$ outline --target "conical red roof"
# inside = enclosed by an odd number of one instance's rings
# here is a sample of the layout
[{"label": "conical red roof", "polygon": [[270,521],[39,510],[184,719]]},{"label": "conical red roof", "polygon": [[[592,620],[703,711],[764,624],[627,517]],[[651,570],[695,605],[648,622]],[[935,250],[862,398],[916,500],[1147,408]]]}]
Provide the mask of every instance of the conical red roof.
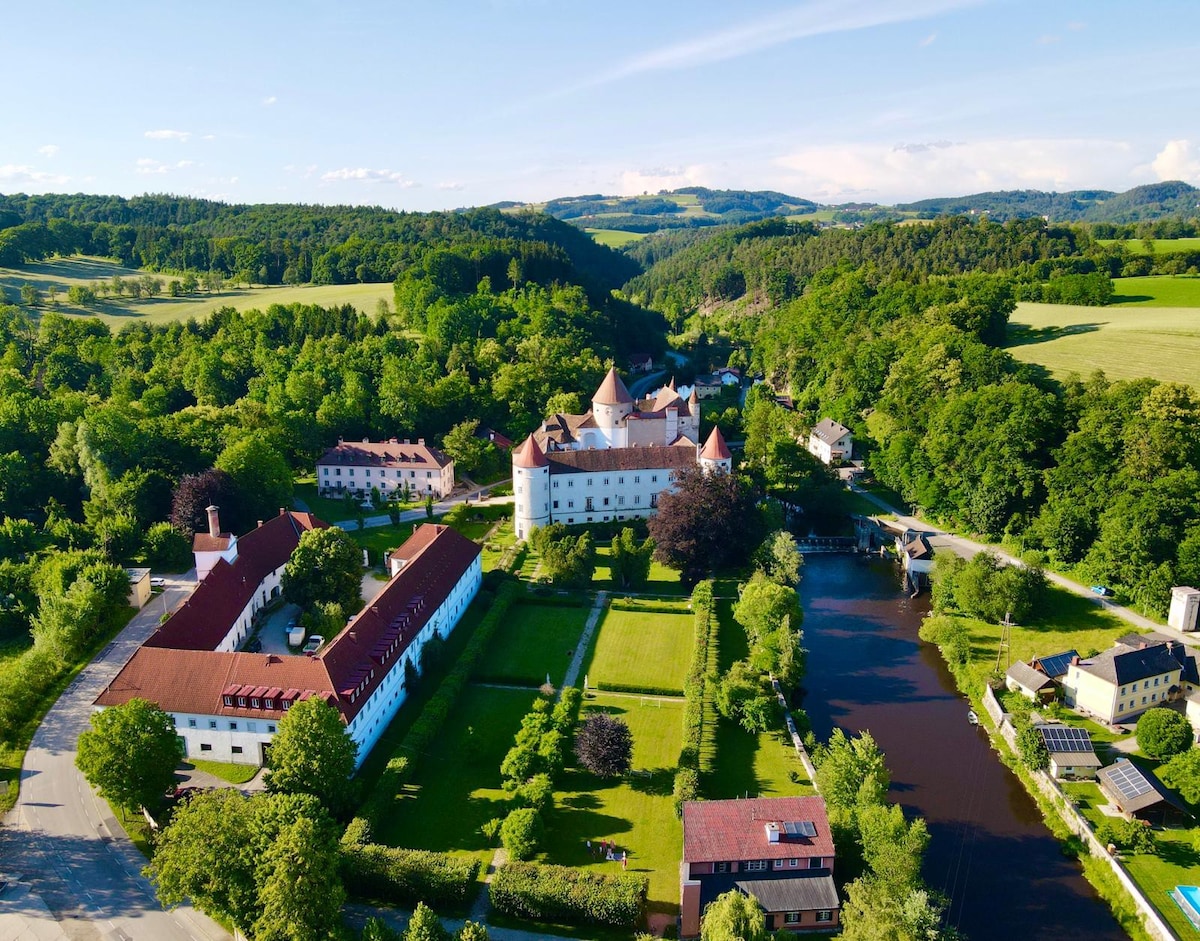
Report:
[{"label": "conical red roof", "polygon": [[704,460],[731,460],[732,456],[718,427],[714,427],[701,452],[700,458]]},{"label": "conical red roof", "polygon": [[543,451],[531,433],[522,445],[512,452],[512,458],[514,466],[524,468],[538,468],[548,466],[549,463]]},{"label": "conical red roof", "polygon": [[633,404],[633,399],[625,385],[618,375],[614,367],[611,367],[592,399],[593,403],[609,405],[618,404]]}]

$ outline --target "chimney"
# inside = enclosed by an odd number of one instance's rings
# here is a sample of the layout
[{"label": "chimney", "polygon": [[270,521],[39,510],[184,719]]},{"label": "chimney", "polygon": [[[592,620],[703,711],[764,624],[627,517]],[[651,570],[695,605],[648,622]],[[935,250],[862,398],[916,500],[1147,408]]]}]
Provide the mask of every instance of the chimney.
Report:
[{"label": "chimney", "polygon": [[338,440],[338,445],[340,446],[344,444],[344,440],[342,436],[339,435]]},{"label": "chimney", "polygon": [[206,508],[208,521],[209,535],[215,538],[220,536],[219,508],[215,505],[211,505]]},{"label": "chimney", "polygon": [[361,440],[363,444],[368,444],[371,442],[370,441],[369,437],[365,437]]},{"label": "chimney", "polygon": [[256,521],[257,528],[261,528],[263,524],[263,520],[260,519]]},{"label": "chimney", "polygon": [[1071,665],[1079,665],[1080,661],[1080,657],[1078,655],[1074,655],[1071,659]]},{"label": "chimney", "polygon": [[423,438],[418,438],[418,446],[424,446],[425,444],[425,439]]},{"label": "chimney", "polygon": [[279,511],[279,515],[282,516],[286,516],[287,514],[287,510],[285,507],[281,507]]}]

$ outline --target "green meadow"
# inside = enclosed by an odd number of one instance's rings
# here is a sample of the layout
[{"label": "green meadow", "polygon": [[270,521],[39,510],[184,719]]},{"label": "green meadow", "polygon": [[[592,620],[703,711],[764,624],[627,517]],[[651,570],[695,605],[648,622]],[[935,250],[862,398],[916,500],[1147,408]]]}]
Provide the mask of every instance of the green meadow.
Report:
[{"label": "green meadow", "polygon": [[615,229],[587,228],[583,229],[598,243],[612,248],[618,249],[627,244],[638,241],[645,237],[646,233],[629,232]]},{"label": "green meadow", "polygon": [[1131,255],[1155,255],[1186,251],[1195,251],[1200,250],[1200,238],[1194,237],[1187,238],[1142,240],[1138,239],[1119,240],[1115,239],[1104,239],[1096,240],[1101,244],[1107,246],[1122,244]]}]

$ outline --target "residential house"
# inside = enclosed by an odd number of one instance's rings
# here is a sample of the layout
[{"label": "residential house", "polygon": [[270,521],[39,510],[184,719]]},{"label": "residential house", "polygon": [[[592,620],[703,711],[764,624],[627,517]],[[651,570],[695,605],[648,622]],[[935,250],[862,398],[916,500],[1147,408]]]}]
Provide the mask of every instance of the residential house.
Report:
[{"label": "residential house", "polygon": [[518,538],[526,538],[533,529],[558,521],[569,525],[649,517],[655,511],[659,495],[670,487],[681,468],[697,465],[712,470],[732,471],[732,456],[718,428],[713,430],[702,448],[698,445],[699,405],[695,394],[683,401],[672,383],[652,398],[636,403],[615,371],[611,369],[592,399],[592,411],[584,415],[552,415],[512,453],[515,528]]},{"label": "residential house", "polygon": [[1174,642],[1135,647],[1119,644],[1090,659],[1073,658],[1063,683],[1065,703],[1081,712],[1094,716],[1108,724],[1131,722],[1144,711],[1178,697],[1183,691],[1180,685],[1183,667],[1176,654]]},{"label": "residential house", "polygon": [[719,397],[724,386],[720,378],[714,376],[696,377],[692,387],[700,400],[712,398]]},{"label": "residential house", "polygon": [[[156,703],[172,716],[188,756],[245,764],[265,764],[278,723],[294,703],[317,696],[336,708],[358,747],[357,761],[361,765],[406,698],[405,670],[419,662],[423,646],[434,636],[449,636],[479,589],[482,574],[479,547],[447,526],[424,524],[391,556],[402,562],[384,588],[318,654],[307,656],[236,652],[225,641],[237,635],[241,596],[222,597],[213,586],[232,592],[240,582],[214,572],[157,632],[133,656],[94,702],[100,708],[118,705],[138,696]],[[287,542],[282,524],[276,524],[270,547],[276,551]],[[244,563],[248,546],[254,551],[253,535],[269,528],[266,524],[240,540]]]},{"label": "residential house", "polygon": [[1048,752],[1050,773],[1055,780],[1072,779],[1091,779],[1102,765],[1097,757],[1088,730],[1059,723],[1046,723],[1035,726]]},{"label": "residential house", "polygon": [[1063,652],[1045,656],[1033,658],[1029,663],[1032,668],[1044,674],[1057,683],[1061,683],[1066,676],[1072,660],[1079,657],[1078,651],[1073,648]]},{"label": "residential house", "polygon": [[932,571],[934,550],[928,538],[925,534],[911,530],[907,530],[896,537],[896,548],[901,560],[904,570],[912,575],[927,575]]},{"label": "residential house", "polygon": [[648,373],[652,371],[654,366],[653,357],[651,353],[629,353],[628,360],[628,368],[631,373]]},{"label": "residential house", "polygon": [[1006,686],[1009,690],[1017,692],[1035,702],[1042,702],[1053,699],[1055,695],[1055,683],[1051,678],[1022,661],[1018,661],[1010,666],[1006,672],[1005,679]]},{"label": "residential house", "polygon": [[1165,787],[1153,772],[1142,768],[1126,758],[1119,758],[1114,764],[1100,769],[1096,774],[1096,779],[1101,791],[1126,820],[1138,819],[1153,824],[1164,824],[1183,821],[1191,816],[1182,801]]},{"label": "residential house", "polygon": [[1167,623],[1171,627],[1182,632],[1194,632],[1200,628],[1200,589],[1187,586],[1177,586],[1172,588],[1170,605]]},{"label": "residential house", "polygon": [[683,807],[684,846],[681,867],[681,938],[698,937],[704,908],[722,894],[735,889],[758,900],[766,913],[767,930],[830,930],[839,924],[840,904],[832,876],[835,851],[823,799],[815,796],[686,802]]},{"label": "residential house", "polygon": [[360,442],[349,442],[339,439],[337,446],[327,450],[316,463],[318,491],[322,496],[334,496],[349,492],[360,498],[368,496],[375,488],[384,499],[400,495],[407,485],[408,493],[421,497],[430,496],[443,500],[455,487],[454,462],[439,450],[426,444],[425,439],[418,439],[415,444],[406,439],[402,441],[393,438],[382,442],[372,442],[365,438]]},{"label": "residential house", "polygon": [[807,445],[809,452],[826,465],[837,464],[852,457],[853,447],[852,434],[849,429],[834,420],[825,418],[812,428]]}]

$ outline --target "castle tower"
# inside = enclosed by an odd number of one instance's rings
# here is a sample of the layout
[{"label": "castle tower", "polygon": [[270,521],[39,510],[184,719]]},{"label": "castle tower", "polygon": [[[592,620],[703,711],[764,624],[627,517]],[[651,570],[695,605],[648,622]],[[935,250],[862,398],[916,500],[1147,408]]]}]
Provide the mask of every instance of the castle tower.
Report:
[{"label": "castle tower", "polygon": [[679,432],[694,441],[699,441],[699,433],[701,409],[697,392],[694,384],[687,402],[688,418],[681,417],[680,422]]},{"label": "castle tower", "polygon": [[611,367],[592,399],[592,412],[595,423],[609,447],[628,447],[628,438],[626,420],[633,411],[634,403],[632,396],[616,372],[615,367]]},{"label": "castle tower", "polygon": [[711,473],[719,469],[726,473],[732,473],[732,455],[718,427],[715,427],[698,455],[698,463],[706,473]]},{"label": "castle tower", "polygon": [[525,539],[536,528],[550,524],[550,475],[549,462],[531,433],[524,443],[512,451],[512,460],[514,495],[514,524],[517,539]]}]

